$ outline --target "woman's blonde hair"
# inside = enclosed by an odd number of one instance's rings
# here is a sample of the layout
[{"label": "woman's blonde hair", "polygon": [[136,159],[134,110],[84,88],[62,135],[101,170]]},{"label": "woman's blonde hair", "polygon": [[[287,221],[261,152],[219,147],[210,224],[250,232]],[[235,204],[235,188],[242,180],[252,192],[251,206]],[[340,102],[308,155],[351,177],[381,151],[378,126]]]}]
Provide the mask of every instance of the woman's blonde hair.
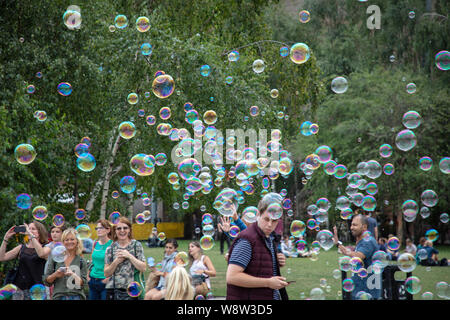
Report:
[{"label": "woman's blonde hair", "polygon": [[83,246],[82,242],[79,238],[78,236],[78,232],[73,228],[67,228],[62,234],[61,241],[64,243],[65,240],[69,234],[72,234],[77,240],[77,244],[76,255],[81,255],[83,251]]},{"label": "woman's blonde hair", "polygon": [[187,272],[184,267],[176,266],[169,274],[167,279],[166,288],[165,300],[193,300],[194,296],[194,288],[192,285],[190,276]]}]

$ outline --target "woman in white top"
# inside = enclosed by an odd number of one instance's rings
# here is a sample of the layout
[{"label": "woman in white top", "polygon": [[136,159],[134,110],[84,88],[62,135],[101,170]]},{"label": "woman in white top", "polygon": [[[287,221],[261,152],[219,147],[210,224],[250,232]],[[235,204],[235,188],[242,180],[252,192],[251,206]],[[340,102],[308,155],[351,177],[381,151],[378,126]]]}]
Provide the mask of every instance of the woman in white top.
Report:
[{"label": "woman in white top", "polygon": [[191,267],[190,268],[190,273],[193,279],[194,286],[197,292],[201,291],[201,282],[195,279],[203,278],[207,285],[209,290],[211,290],[210,277],[216,277],[216,271],[213,264],[211,260],[207,255],[203,255],[203,251],[199,243],[195,241],[189,244],[189,258]]}]

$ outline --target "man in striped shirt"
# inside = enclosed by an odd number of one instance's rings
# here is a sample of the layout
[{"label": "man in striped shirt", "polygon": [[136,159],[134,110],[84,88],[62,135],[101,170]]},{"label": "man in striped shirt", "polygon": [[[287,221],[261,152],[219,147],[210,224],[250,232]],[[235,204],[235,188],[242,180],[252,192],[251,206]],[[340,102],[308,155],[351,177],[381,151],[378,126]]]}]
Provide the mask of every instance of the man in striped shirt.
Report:
[{"label": "man in striped shirt", "polygon": [[288,284],[285,278],[280,275],[280,266],[284,266],[286,262],[285,256],[281,253],[277,253],[277,245],[279,242],[279,237],[274,231],[278,224],[279,219],[272,219],[266,209],[269,204],[262,200],[258,206],[259,211],[257,222],[252,224],[246,229],[240,233],[230,248],[226,278],[227,284],[227,299],[265,299],[284,300],[288,298],[285,288]]}]

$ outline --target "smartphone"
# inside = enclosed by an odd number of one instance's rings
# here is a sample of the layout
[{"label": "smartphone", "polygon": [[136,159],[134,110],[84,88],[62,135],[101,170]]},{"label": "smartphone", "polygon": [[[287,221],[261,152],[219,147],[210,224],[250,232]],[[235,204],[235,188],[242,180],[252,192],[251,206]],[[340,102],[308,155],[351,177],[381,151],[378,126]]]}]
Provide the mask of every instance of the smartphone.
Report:
[{"label": "smartphone", "polygon": [[25,233],[26,231],[26,227],[23,225],[19,226],[14,227],[14,232],[17,233]]},{"label": "smartphone", "polygon": [[60,272],[64,272],[64,274],[67,270],[67,267],[61,267],[58,269]]},{"label": "smartphone", "polygon": [[295,283],[297,282],[295,281],[286,281],[288,284]]}]

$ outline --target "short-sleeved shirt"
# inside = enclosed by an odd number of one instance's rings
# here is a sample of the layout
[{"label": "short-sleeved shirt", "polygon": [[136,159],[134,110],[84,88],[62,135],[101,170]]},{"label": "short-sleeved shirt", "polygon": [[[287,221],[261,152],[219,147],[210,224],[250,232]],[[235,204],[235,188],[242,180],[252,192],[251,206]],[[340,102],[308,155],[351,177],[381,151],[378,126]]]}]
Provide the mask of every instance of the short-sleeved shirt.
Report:
[{"label": "short-sleeved shirt", "polygon": [[377,220],[375,218],[371,217],[367,217],[368,219],[368,232],[369,230],[374,238],[375,236],[375,229],[377,226]]},{"label": "short-sleeved shirt", "polygon": [[381,295],[381,286],[377,287],[375,284],[381,285],[381,278],[374,282],[374,277],[381,277],[381,274],[374,274],[369,267],[372,265],[372,258],[373,254],[377,251],[379,247],[374,237],[370,237],[367,239],[363,239],[358,242],[354,251],[363,253],[365,257],[363,261],[364,267],[368,272],[368,277],[362,278],[357,274],[353,274],[351,277],[354,283],[354,288],[352,292],[352,299],[356,299],[355,298],[358,292],[364,291],[372,295],[373,299],[379,299]]},{"label": "short-sleeved shirt", "polygon": [[92,261],[92,268],[90,273],[90,277],[99,279],[103,279],[105,278],[104,273],[105,257],[106,249],[111,245],[113,241],[109,239],[109,241],[102,245],[98,241],[95,243],[91,257]]},{"label": "short-sleeved shirt", "polygon": [[[251,260],[252,254],[252,249],[251,245],[249,241],[241,238],[237,240],[235,245],[229,258],[229,264],[235,264],[240,266],[245,269],[246,269]],[[266,245],[270,250],[272,258],[273,272],[273,276],[277,276],[277,267],[276,269],[277,262],[277,258],[273,242],[274,238],[271,234],[270,237],[265,239]],[[274,300],[282,300],[278,290],[274,290],[274,297],[273,295]]]},{"label": "short-sleeved shirt", "polygon": [[[127,289],[129,283],[134,282],[134,274],[136,269],[129,259],[126,259],[115,268],[114,274],[110,277],[106,287],[108,289],[116,288],[117,289]],[[120,248],[128,251],[139,260],[145,262],[144,250],[142,244],[138,241],[133,239],[127,247],[123,248],[119,247],[119,243],[115,242],[110,246],[106,249],[105,258],[105,264],[109,265],[113,262],[117,255],[117,252]]]},{"label": "short-sleeved shirt", "polygon": [[[74,277],[70,276],[65,276],[57,279],[53,282],[54,286],[53,292],[52,299],[57,299],[62,296],[71,295],[79,295],[83,299],[85,299],[84,286],[87,280],[87,263],[81,256],[77,255],[73,258],[69,268],[81,278],[84,284],[77,283]],[[45,280],[57,270],[61,267],[65,267],[65,262],[55,262],[50,254],[48,261],[48,265],[43,276],[44,283],[49,286],[52,285]]]}]

